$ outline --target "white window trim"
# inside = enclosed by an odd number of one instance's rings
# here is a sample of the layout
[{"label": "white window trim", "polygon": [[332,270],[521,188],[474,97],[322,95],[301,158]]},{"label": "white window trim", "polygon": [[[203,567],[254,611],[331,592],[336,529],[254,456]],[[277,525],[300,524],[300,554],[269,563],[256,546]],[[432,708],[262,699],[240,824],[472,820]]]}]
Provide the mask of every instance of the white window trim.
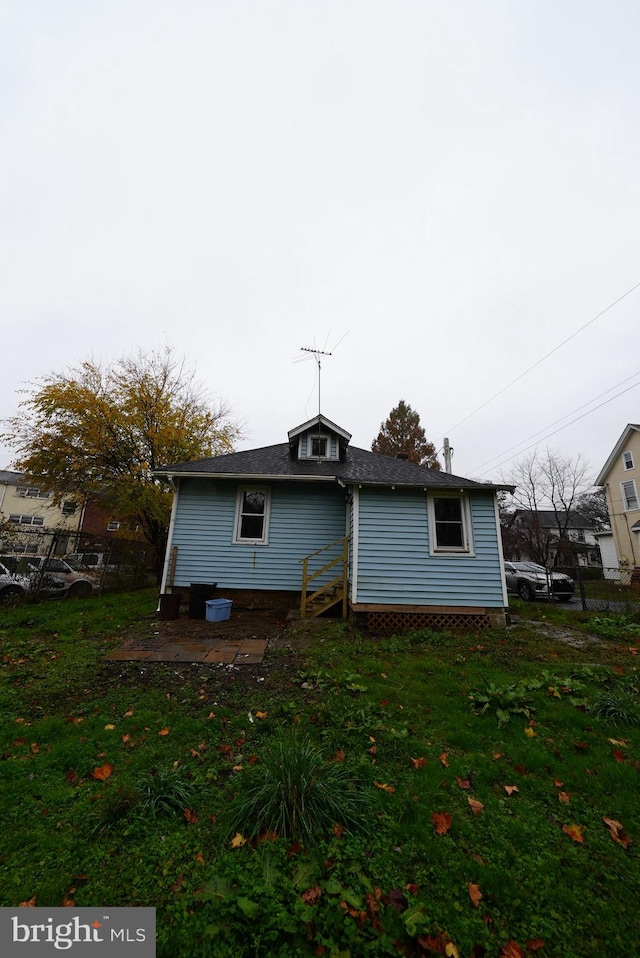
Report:
[{"label": "white window trim", "polygon": [[[465,557],[471,557],[475,556],[472,532],[470,503],[468,495],[463,492],[444,491],[429,494],[427,499],[429,530],[429,551],[431,556]],[[435,499],[454,498],[461,501],[462,528],[464,543],[463,547],[438,546],[436,536]]]},{"label": "white window trim", "polygon": [[[622,501],[623,507],[625,512],[638,510],[640,507],[640,503],[638,499],[638,494],[635,479],[630,479],[620,483]],[[637,504],[633,506],[628,506],[627,498],[624,487],[632,484],[633,489],[633,493]]]},{"label": "white window trim", "polygon": [[[268,545],[269,539],[270,510],[271,502],[271,491],[268,487],[260,486],[243,486],[238,488],[236,499],[236,506],[234,524],[233,544],[254,546],[257,545]],[[264,518],[263,527],[263,536],[260,538],[243,538],[240,536],[242,513],[242,506],[244,499],[244,494],[248,492],[259,492],[264,494],[265,498]]]},{"label": "white window trim", "polygon": [[628,471],[634,469],[634,464],[633,453],[629,450],[622,453],[623,467],[625,471]]},{"label": "white window trim", "polygon": [[[324,433],[317,433],[310,432],[307,436],[307,443],[306,447],[308,459],[321,460],[326,460],[331,458],[331,435]],[[313,444],[313,440],[324,440],[326,445],[326,451],[325,455],[313,455],[311,451]]]}]

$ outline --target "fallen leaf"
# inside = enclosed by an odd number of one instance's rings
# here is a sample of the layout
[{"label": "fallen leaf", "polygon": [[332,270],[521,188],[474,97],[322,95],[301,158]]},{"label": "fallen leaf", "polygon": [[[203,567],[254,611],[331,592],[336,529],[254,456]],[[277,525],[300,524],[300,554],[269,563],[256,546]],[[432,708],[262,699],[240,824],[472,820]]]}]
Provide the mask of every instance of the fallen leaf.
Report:
[{"label": "fallen leaf", "polygon": [[113,765],[109,763],[104,763],[102,766],[94,768],[92,775],[93,778],[100,781],[103,781],[110,777],[114,769]]},{"label": "fallen leaf", "polygon": [[419,886],[414,883],[407,883],[404,888],[412,894],[417,896],[419,893]]},{"label": "fallen leaf", "polygon": [[582,825],[573,824],[568,826],[564,825],[562,827],[562,831],[575,841],[578,843],[584,843],[583,829]]},{"label": "fallen leaf", "polygon": [[256,717],[259,719],[264,719],[268,716],[268,712],[266,711],[256,711]]},{"label": "fallen leaf", "polygon": [[496,761],[503,757],[504,753],[498,752],[496,753],[492,753],[492,758],[495,762]]},{"label": "fallen leaf", "polygon": [[468,803],[472,810],[474,815],[477,816],[484,810],[484,804],[479,801],[472,798],[468,796]]},{"label": "fallen leaf", "polygon": [[562,788],[563,784],[563,782],[557,779],[554,779],[554,786],[558,788]]},{"label": "fallen leaf", "polygon": [[632,844],[632,840],[626,835],[620,822],[603,817],[603,821],[609,830],[612,839],[622,847],[626,849]]},{"label": "fallen leaf", "polygon": [[320,898],[322,894],[321,887],[317,885],[301,894],[301,900],[307,904],[311,905],[316,903]]},{"label": "fallen leaf", "polygon": [[623,763],[626,759],[625,753],[618,749],[612,749],[612,755],[616,761]]},{"label": "fallen leaf", "polygon": [[170,731],[168,727],[163,727],[158,733],[159,736],[166,736],[168,735]]},{"label": "fallen leaf", "polygon": [[534,729],[530,727],[526,727],[524,730],[524,734],[528,737],[531,738],[536,737],[537,734],[534,730]]},{"label": "fallen leaf", "polygon": [[558,791],[558,798],[561,803],[568,804],[570,803],[570,793],[563,791]]},{"label": "fallen leaf", "polygon": [[35,907],[36,905],[36,900],[37,896],[34,895],[32,898],[26,901],[21,902],[18,907]]},{"label": "fallen leaf", "polygon": [[344,762],[346,758],[346,754],[342,749],[338,749],[335,754],[334,757],[334,761],[339,762]]},{"label": "fallen leaf", "polygon": [[480,901],[482,900],[483,896],[481,891],[479,885],[470,882],[468,885],[468,890],[470,899],[474,907],[479,907]]},{"label": "fallen leaf", "polygon": [[237,831],[230,843],[232,848],[237,848],[241,847],[246,844],[247,840]]},{"label": "fallen leaf", "polygon": [[427,762],[426,758],[422,757],[412,758],[410,760],[414,770],[424,766],[428,763]]},{"label": "fallen leaf", "polygon": [[526,946],[529,951],[534,952],[544,947],[545,943],[543,939],[537,938],[535,939],[531,939],[526,942]]},{"label": "fallen leaf", "polygon": [[395,792],[395,787],[388,784],[375,781],[374,783],[375,787],[381,790],[391,793]]},{"label": "fallen leaf", "polygon": [[503,947],[503,949],[500,954],[500,958],[523,958],[523,952],[520,946],[514,941],[508,941]]},{"label": "fallen leaf", "polygon": [[449,767],[448,758],[448,757],[447,753],[443,753],[439,756],[439,760],[442,765],[447,768]]},{"label": "fallen leaf", "polygon": [[436,833],[441,835],[445,834],[450,829],[452,822],[452,816],[444,810],[440,812],[433,812],[431,818],[435,828]]},{"label": "fallen leaf", "polygon": [[459,952],[456,945],[452,942],[447,942],[445,949],[445,954],[446,958],[459,958]]},{"label": "fallen leaf", "polygon": [[130,735],[129,734],[125,734],[121,736],[121,740],[123,743],[127,743],[130,739]]},{"label": "fallen leaf", "polygon": [[169,887],[172,892],[178,892],[183,884],[184,879],[184,875],[182,874],[178,876],[178,877],[175,883]]},{"label": "fallen leaf", "polygon": [[134,713],[134,711],[133,707],[123,714],[123,718],[131,717]]},{"label": "fallen leaf", "polygon": [[610,738],[608,740],[611,745],[618,746],[627,747],[628,745],[628,741],[626,740],[621,740]]},{"label": "fallen leaf", "polygon": [[472,786],[470,778],[461,779],[460,777],[456,776],[456,782],[462,790],[470,790]]},{"label": "fallen leaf", "polygon": [[519,788],[515,785],[504,785],[503,787],[506,792],[508,796],[510,796],[514,793],[518,793],[519,792]]},{"label": "fallen leaf", "polygon": [[76,783],[80,779],[77,773],[74,769],[70,769],[65,775],[65,780],[66,778],[67,783],[71,785]]},{"label": "fallen leaf", "polygon": [[198,815],[195,809],[184,808],[183,812],[184,816],[186,822],[190,824],[195,824],[198,820]]},{"label": "fallen leaf", "polygon": [[205,860],[203,855],[200,851],[194,856],[194,860],[201,865],[205,865]]},{"label": "fallen leaf", "polygon": [[115,725],[110,723],[104,726],[104,730],[113,730],[115,729]]}]

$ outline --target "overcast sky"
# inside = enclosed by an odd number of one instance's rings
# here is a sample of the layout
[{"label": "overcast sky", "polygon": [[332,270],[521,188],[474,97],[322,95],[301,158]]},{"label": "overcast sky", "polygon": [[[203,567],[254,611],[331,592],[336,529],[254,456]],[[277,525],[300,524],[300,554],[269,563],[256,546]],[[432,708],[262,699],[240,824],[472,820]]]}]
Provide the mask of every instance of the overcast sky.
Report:
[{"label": "overcast sky", "polygon": [[[367,448],[398,399],[411,403],[438,449],[447,435],[454,449],[454,473],[496,480],[514,453],[534,442],[589,460],[596,475],[628,422],[640,422],[640,287],[592,323],[594,317],[640,282],[640,3],[630,0],[192,0],[0,0],[0,417],[15,414],[23,385],[91,356],[107,363],[124,354],[171,345],[194,365],[199,380],[229,403],[246,428],[240,449],[283,442],[289,429],[318,412],[316,364],[299,347],[334,351],[322,364],[322,412],[353,434],[352,444]],[[550,433],[603,402],[602,407],[547,439]],[[12,450],[0,446],[0,467],[10,466]]]}]

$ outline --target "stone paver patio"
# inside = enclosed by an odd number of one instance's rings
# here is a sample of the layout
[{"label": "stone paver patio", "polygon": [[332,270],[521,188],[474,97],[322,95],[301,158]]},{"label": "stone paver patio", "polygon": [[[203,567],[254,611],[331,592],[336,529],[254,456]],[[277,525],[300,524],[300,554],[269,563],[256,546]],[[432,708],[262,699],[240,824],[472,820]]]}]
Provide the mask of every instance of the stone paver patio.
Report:
[{"label": "stone paver patio", "polygon": [[106,656],[107,660],[161,662],[199,662],[213,664],[253,665],[262,663],[268,640],[250,638],[246,639],[219,639],[193,641],[192,639],[179,640],[173,639],[155,643],[133,640],[120,650],[113,652]]}]

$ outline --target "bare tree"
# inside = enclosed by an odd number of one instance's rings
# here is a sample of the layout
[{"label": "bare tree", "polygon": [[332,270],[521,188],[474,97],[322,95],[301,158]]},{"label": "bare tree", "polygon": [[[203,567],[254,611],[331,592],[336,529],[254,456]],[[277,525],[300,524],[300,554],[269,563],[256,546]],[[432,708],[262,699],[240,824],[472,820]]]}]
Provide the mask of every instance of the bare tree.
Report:
[{"label": "bare tree", "polygon": [[534,561],[546,566],[552,559],[555,564],[572,564],[574,557],[568,533],[579,500],[591,485],[586,478],[590,468],[588,462],[580,455],[574,458],[566,456],[548,448],[543,452],[537,450],[517,461],[506,480],[515,487],[505,518],[508,541],[528,554]]}]

